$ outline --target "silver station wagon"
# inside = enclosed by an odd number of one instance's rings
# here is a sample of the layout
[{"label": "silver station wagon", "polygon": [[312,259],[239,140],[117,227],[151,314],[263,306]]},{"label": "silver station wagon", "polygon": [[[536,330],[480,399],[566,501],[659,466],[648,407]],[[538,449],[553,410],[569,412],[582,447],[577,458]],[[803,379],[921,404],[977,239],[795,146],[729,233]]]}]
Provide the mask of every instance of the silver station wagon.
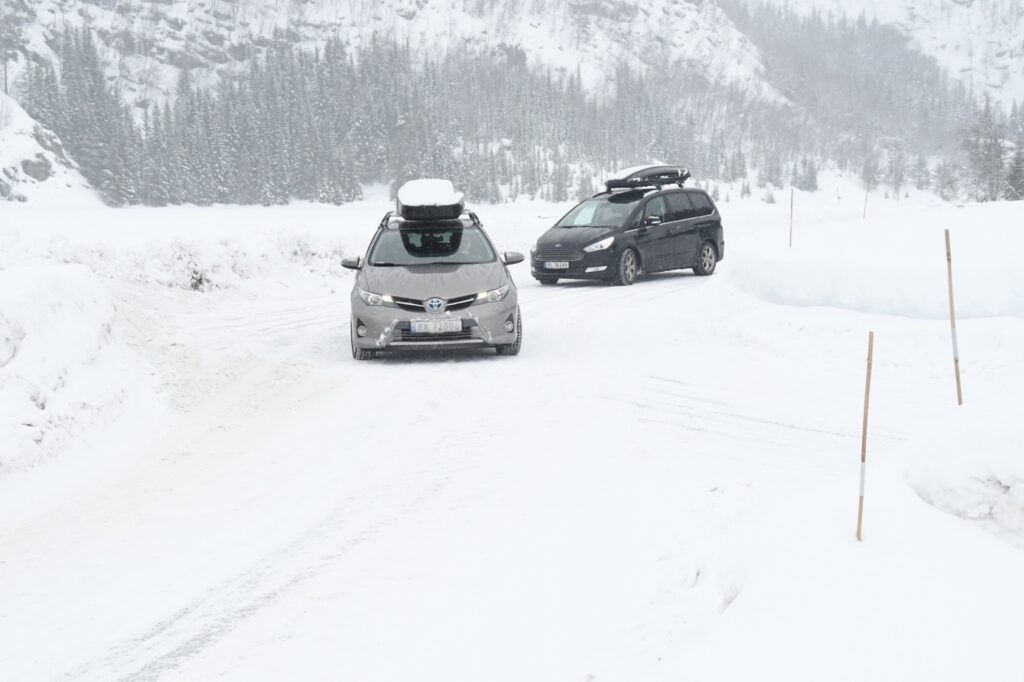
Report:
[{"label": "silver station wagon", "polygon": [[517,355],[522,344],[522,323],[516,288],[506,266],[524,261],[524,255],[514,252],[498,253],[476,214],[465,209],[462,196],[446,180],[421,180],[408,182],[399,190],[396,211],[385,214],[363,258],[344,258],[342,265],[357,272],[351,296],[351,348],[355,360],[372,359],[379,351],[492,347],[501,355]]}]

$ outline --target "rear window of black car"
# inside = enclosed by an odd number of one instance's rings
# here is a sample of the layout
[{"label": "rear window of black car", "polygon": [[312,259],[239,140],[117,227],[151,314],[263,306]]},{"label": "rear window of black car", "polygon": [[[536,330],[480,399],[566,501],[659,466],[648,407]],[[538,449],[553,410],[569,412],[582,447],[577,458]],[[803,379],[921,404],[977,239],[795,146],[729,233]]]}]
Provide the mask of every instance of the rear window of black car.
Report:
[{"label": "rear window of black car", "polygon": [[709,197],[702,192],[690,192],[688,195],[695,207],[699,216],[708,215],[712,214],[714,211],[714,207]]},{"label": "rear window of black car", "polygon": [[671,193],[667,195],[669,206],[669,212],[668,221],[677,221],[695,217],[698,215],[697,209],[692,205],[687,193],[679,191]]}]

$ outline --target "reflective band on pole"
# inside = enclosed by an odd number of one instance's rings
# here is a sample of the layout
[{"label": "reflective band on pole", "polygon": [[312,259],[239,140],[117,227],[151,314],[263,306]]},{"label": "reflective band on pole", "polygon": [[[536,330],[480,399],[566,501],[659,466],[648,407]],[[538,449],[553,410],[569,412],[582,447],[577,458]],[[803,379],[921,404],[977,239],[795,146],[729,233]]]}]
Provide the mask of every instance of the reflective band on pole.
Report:
[{"label": "reflective band on pole", "polygon": [[860,497],[864,497],[865,493],[866,464],[866,462],[862,461],[860,471]]},{"label": "reflective band on pole", "polygon": [[952,344],[954,360],[959,360],[958,346],[957,335],[957,331],[954,326],[952,329]]}]

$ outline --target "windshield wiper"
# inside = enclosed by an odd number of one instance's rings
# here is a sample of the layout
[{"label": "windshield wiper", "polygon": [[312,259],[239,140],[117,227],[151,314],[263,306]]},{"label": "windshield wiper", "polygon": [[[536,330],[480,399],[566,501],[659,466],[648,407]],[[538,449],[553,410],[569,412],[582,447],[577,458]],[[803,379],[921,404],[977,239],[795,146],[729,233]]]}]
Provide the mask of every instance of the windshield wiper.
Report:
[{"label": "windshield wiper", "polygon": [[400,264],[389,262],[371,262],[370,265],[376,267],[399,267]]}]

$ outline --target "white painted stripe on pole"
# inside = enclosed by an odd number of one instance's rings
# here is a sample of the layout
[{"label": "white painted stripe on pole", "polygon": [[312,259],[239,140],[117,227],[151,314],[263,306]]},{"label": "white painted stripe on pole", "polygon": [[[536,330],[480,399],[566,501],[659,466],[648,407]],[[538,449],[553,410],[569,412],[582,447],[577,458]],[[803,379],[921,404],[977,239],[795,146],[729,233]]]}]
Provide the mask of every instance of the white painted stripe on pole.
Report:
[{"label": "white painted stripe on pole", "polygon": [[861,461],[860,480],[860,496],[864,498],[865,489],[866,463],[867,462]]},{"label": "white painted stripe on pole", "polygon": [[958,353],[958,349],[957,332],[955,326],[952,330],[952,341],[953,353],[954,359],[958,359],[959,355]]}]

